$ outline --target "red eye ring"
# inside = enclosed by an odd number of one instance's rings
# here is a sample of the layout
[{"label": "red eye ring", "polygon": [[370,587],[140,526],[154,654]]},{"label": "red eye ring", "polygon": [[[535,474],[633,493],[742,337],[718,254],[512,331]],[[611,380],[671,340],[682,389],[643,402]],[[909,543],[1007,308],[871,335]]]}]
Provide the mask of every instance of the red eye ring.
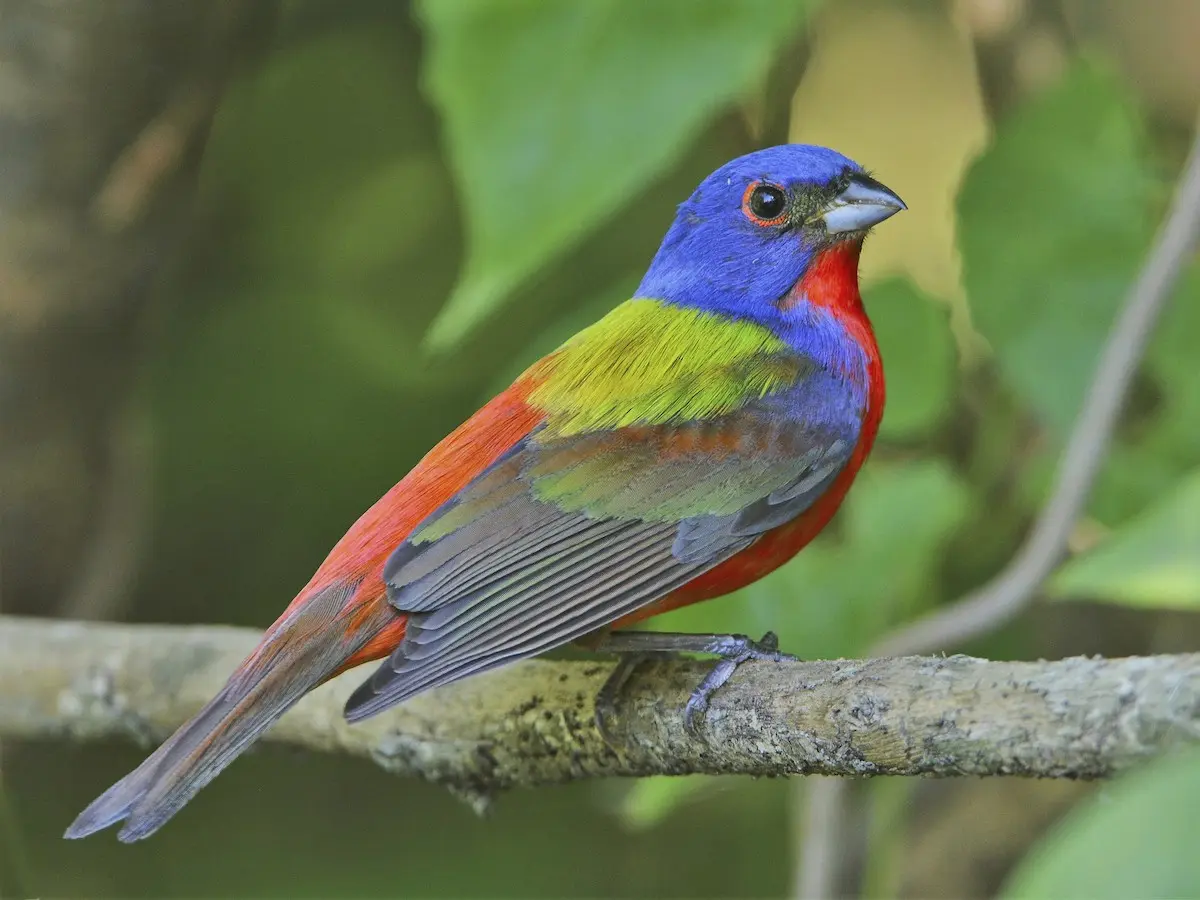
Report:
[{"label": "red eye ring", "polygon": [[[752,222],[759,227],[771,227],[781,225],[787,222],[789,215],[786,190],[780,185],[763,181],[753,181],[746,188],[741,203],[743,214]],[[774,215],[768,215],[772,208],[780,210]]]}]

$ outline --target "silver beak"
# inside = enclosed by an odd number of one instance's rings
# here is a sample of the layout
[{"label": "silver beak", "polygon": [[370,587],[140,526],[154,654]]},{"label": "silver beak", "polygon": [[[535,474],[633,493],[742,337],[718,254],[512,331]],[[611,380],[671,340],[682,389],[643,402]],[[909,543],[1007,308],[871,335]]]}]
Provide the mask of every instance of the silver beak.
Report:
[{"label": "silver beak", "polygon": [[849,186],[836,197],[819,216],[825,223],[827,232],[831,234],[865,230],[885,220],[901,210],[907,209],[906,204],[892,191],[877,181],[865,175],[857,173],[852,176]]}]

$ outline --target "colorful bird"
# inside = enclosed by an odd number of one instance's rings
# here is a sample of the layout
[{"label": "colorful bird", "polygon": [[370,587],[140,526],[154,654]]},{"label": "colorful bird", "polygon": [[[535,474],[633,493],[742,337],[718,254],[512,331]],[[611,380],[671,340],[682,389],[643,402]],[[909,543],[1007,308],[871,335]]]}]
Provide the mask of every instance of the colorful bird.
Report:
[{"label": "colorful bird", "polygon": [[[429,689],[742,587],[780,566],[817,535],[833,516],[873,444],[884,405],[884,380],[877,344],[861,302],[856,271],[868,229],[906,206],[847,157],[821,146],[783,145],[742,156],[717,170],[682,204],[634,297],[536,363],[438,445],[354,524],[216,697],[139,766],[84,810],[65,834],[77,839],[122,821],[121,841],[141,840],[157,830],[304,694],[335,675],[372,659],[388,658],[350,697],[344,713],[353,723]],[[682,649],[723,657],[687,705],[693,728],[710,695],[745,658],[781,659],[771,635],[759,643],[740,636],[615,632],[592,645],[618,652]],[[601,696],[609,701],[628,671],[620,666]]]}]

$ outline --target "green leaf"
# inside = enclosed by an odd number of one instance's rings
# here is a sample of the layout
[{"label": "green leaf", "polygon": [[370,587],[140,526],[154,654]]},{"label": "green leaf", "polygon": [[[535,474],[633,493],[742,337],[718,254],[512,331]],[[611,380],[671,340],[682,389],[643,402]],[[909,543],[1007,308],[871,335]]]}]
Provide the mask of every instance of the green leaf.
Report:
[{"label": "green leaf", "polygon": [[549,4],[538,0],[457,0],[453,2],[422,2],[418,9],[430,42],[425,73],[428,90],[444,121],[446,143],[466,215],[468,259],[459,284],[427,337],[433,347],[444,348],[465,335],[538,268],[574,245],[673,162],[713,113],[741,96],[764,75],[777,49],[793,34],[817,0],[657,0],[643,4],[609,0]]},{"label": "green leaf", "polygon": [[[415,79],[415,62],[407,62],[403,52],[416,37],[382,23],[325,27],[312,37],[283,43],[262,68],[236,83],[222,103],[206,153],[201,198],[221,216],[223,252],[212,251],[229,268],[251,268],[254,295],[294,293],[292,316],[319,314],[315,343],[292,351],[322,355],[333,349],[345,367],[357,369],[386,390],[440,391],[472,377],[469,365],[432,367],[423,360],[420,341],[450,287],[462,251],[452,204],[431,215],[423,211],[425,199],[452,195],[451,174],[437,156],[432,113],[423,102]],[[314,306],[300,311],[302,301]]]},{"label": "green leaf", "polygon": [[438,303],[448,285],[454,259],[451,223],[441,220],[430,221],[413,213],[412,199],[439,187],[446,188],[445,173],[436,160],[424,155],[397,156],[385,165],[367,170],[334,201],[330,202],[322,218],[325,236],[303,262],[312,267],[312,283],[321,289],[321,310],[328,324],[322,334],[337,346],[347,363],[388,389],[435,391],[470,375],[469,366],[428,366],[421,348],[422,334],[429,320],[430,302]]},{"label": "green leaf", "polygon": [[320,223],[325,235],[317,243],[313,262],[323,278],[333,279],[361,278],[394,268],[429,230],[429,222],[422,216],[413,214],[412,201],[433,186],[441,186],[443,172],[436,159],[422,154],[392,157],[383,165],[363,172],[354,184],[349,185],[325,211]]},{"label": "green leaf", "polygon": [[1200,459],[1200,367],[1195,364],[1195,346],[1200,337],[1200,272],[1193,268],[1174,294],[1156,330],[1142,371],[1143,379],[1128,404],[1133,424],[1112,451],[1098,487],[1092,513],[1110,524],[1123,521],[1169,490]]},{"label": "green leaf", "polygon": [[975,322],[994,348],[1005,379],[1059,437],[1072,423],[1124,290],[1133,277],[1152,230],[1150,211],[1155,188],[1147,163],[1141,126],[1131,99],[1117,77],[1082,63],[1059,84],[1016,112],[998,131],[994,143],[968,171],[958,202],[960,239],[965,281]]},{"label": "green leaf", "polygon": [[[327,235],[326,212],[361,182],[362,175],[428,143],[420,98],[397,61],[395,37],[384,29],[338,28],[273,54],[254,77],[238,81],[222,103],[205,156],[202,196],[212,196],[225,205],[232,227],[242,230],[236,247],[260,268],[290,272],[314,259]],[[448,188],[444,175],[426,188],[433,195]]]},{"label": "green leaf", "polygon": [[849,495],[839,517],[842,533],[839,539],[824,536],[783,567],[727,599],[698,604],[652,619],[652,627],[670,631],[753,632],[756,636],[768,630],[777,631],[783,648],[804,658],[833,658],[861,653],[888,628],[935,602],[936,573],[944,545],[968,515],[968,490],[942,460],[928,459],[905,464],[868,464]]},{"label": "green leaf", "polygon": [[1103,900],[1125,900],[1129,898],[1200,898],[1200,855],[1196,851],[1196,812],[1200,805],[1200,755],[1193,752],[1183,756],[1161,760],[1101,791],[1074,811],[1029,854],[1011,877],[1001,895],[1007,898],[1037,898]]},{"label": "green leaf", "polygon": [[922,293],[908,280],[893,279],[872,286],[865,291],[865,300],[879,344],[887,381],[887,400],[880,433],[885,439],[900,440],[922,437],[935,428],[948,411],[953,396],[956,374],[955,347],[946,309]]},{"label": "green leaf", "polygon": [[1200,456],[1200,366],[1196,366],[1196,346],[1200,336],[1200,265],[1193,265],[1176,290],[1157,330],[1149,350],[1149,367],[1161,396],[1162,407],[1157,411],[1158,430],[1150,438],[1162,441],[1164,451],[1173,451],[1174,462],[1193,461]]},{"label": "green leaf", "polygon": [[659,824],[679,807],[699,800],[710,795],[724,786],[724,780],[707,776],[658,776],[639,779],[623,797],[618,810],[619,817],[626,828],[633,830],[647,830]]},{"label": "green leaf", "polygon": [[1160,501],[1089,552],[1065,564],[1048,586],[1053,594],[1066,597],[1081,597],[1138,606],[1200,609],[1200,469],[1196,469],[1178,484]]}]

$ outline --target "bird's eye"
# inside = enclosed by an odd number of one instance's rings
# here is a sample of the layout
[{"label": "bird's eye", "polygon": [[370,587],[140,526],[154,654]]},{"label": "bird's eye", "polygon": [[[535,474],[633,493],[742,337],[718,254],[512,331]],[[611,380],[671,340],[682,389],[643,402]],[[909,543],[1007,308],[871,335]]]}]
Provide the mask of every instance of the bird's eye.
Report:
[{"label": "bird's eye", "polygon": [[762,182],[754,182],[748,186],[743,197],[742,207],[744,214],[758,226],[772,226],[782,224],[787,218],[787,195],[783,188],[773,184]]}]

